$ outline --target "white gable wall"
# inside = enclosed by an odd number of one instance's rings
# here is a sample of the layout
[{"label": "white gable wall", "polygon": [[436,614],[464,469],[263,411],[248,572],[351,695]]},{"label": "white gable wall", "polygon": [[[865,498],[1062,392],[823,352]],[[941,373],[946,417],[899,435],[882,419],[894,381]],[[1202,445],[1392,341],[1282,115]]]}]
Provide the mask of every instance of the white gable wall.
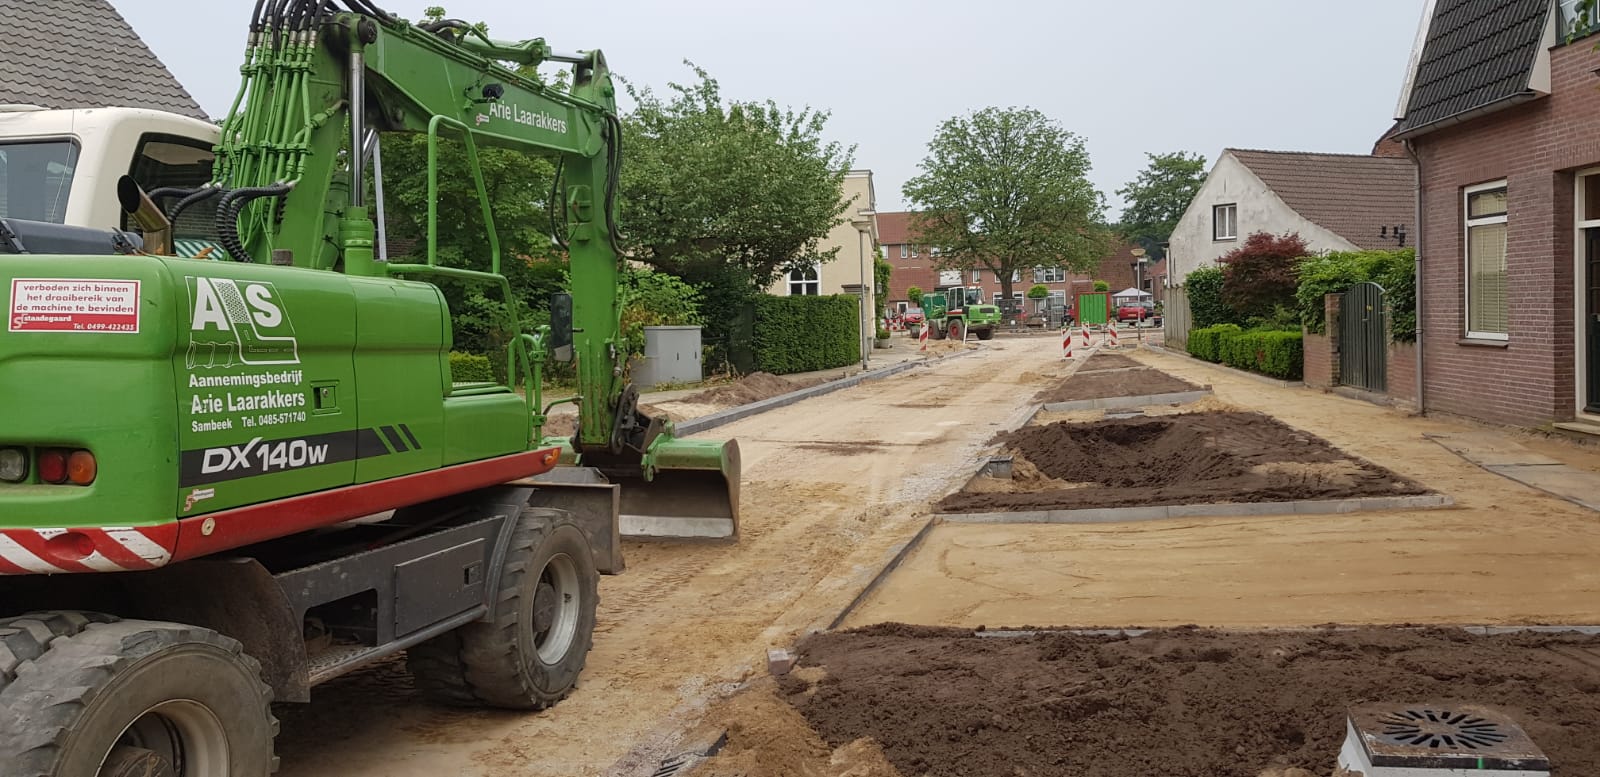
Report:
[{"label": "white gable wall", "polygon": [[[1215,265],[1217,259],[1239,247],[1250,234],[1264,230],[1273,234],[1296,233],[1307,242],[1312,252],[1357,250],[1356,246],[1338,235],[1300,216],[1267,187],[1253,172],[1230,153],[1225,152],[1218,160],[1171,236],[1168,256],[1171,286],[1180,285],[1190,272],[1200,267]],[[1214,205],[1237,204],[1236,239],[1222,241],[1213,240],[1213,221]]]}]

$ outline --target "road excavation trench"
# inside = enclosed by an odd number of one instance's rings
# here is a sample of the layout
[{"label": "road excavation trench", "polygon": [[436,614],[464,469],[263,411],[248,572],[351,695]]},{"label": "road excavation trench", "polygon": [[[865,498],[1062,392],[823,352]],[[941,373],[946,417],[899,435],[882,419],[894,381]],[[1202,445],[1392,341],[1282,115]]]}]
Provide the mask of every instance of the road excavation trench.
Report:
[{"label": "road excavation trench", "polygon": [[988,439],[1023,408],[1038,387],[1065,374],[1066,365],[1050,342],[991,343],[983,351],[802,402],[721,427],[707,437],[739,439],[744,459],[742,537],[731,545],[627,543],[625,574],[602,579],[596,640],[577,692],[554,708],[537,714],[438,708],[419,700],[398,661],[358,673],[317,688],[309,707],[282,706],[281,777],[583,777],[587,775],[648,775],[678,747],[682,732],[702,716],[708,705],[764,666],[766,649],[791,644],[806,630],[828,622],[858,594],[889,555],[927,522],[926,505],[964,480]]}]

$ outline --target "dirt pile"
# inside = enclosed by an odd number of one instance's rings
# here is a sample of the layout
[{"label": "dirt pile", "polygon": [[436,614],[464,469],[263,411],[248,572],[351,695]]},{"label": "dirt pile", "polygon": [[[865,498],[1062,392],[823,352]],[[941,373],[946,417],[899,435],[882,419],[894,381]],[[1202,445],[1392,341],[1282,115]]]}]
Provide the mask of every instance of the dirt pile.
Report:
[{"label": "dirt pile", "polygon": [[688,405],[708,405],[726,407],[735,407],[779,396],[821,382],[817,380],[801,381],[792,380],[762,372],[754,372],[730,383],[692,394],[676,401]]},{"label": "dirt pile", "polygon": [[1034,397],[1034,401],[1048,404],[1089,399],[1130,396],[1137,396],[1198,391],[1201,387],[1152,368],[1124,369],[1110,367],[1088,368],[1103,355],[1096,355],[1084,369],[1053,386],[1041,391]]},{"label": "dirt pile", "polygon": [[[550,415],[542,430],[542,434],[548,437],[570,437],[576,433],[577,425],[577,415],[575,411]],[[665,416],[674,421],[686,420],[679,415],[647,404],[640,404],[639,408],[649,416]]]},{"label": "dirt pile", "polygon": [[1600,647],[1600,636],[1523,634],[1479,637],[1457,630],[1365,630],[1227,634],[1190,628],[1150,632],[1137,638],[1048,634],[1014,638],[978,637],[968,631],[886,625],[809,637],[800,646],[803,665],[826,670],[815,684],[794,675],[780,683],[781,692],[832,748],[871,738],[901,774],[936,777],[1014,777],[1018,775],[1099,777],[1256,777],[1262,774],[1331,774],[1343,736],[1346,708],[1371,701],[1405,704],[1477,703],[1504,711],[1521,725],[1562,775],[1600,775]]},{"label": "dirt pile", "polygon": [[1428,493],[1427,489],[1387,469],[1348,456],[1320,438],[1294,429],[1264,414],[1245,412],[1206,412],[1150,418],[1112,419],[1089,423],[1060,422],[1027,427],[996,438],[1006,451],[1029,462],[1045,478],[1095,487],[1013,493],[955,493],[938,503],[940,512],[986,512],[1012,510],[1063,509],[1124,506],[1287,501]]},{"label": "dirt pile", "polygon": [[1088,361],[1079,371],[1084,372],[1098,371],[1116,369],[1140,368],[1146,366],[1122,354],[1110,353],[1096,353]]}]

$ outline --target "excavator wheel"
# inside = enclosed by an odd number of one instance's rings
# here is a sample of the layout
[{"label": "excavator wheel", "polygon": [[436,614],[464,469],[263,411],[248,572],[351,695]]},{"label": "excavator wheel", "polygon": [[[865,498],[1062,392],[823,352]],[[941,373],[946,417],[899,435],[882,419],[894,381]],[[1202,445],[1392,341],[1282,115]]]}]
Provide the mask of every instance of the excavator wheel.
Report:
[{"label": "excavator wheel", "polygon": [[988,341],[993,339],[995,331],[992,327],[987,329],[979,330],[975,332],[977,338],[982,341]]},{"label": "excavator wheel", "polygon": [[258,662],[243,653],[239,642],[207,629],[172,623],[117,619],[94,613],[48,612],[0,620],[0,777],[266,777],[277,769],[272,745],[279,726],[271,711],[271,690],[261,681]]},{"label": "excavator wheel", "polygon": [[950,322],[948,328],[948,338],[954,340],[960,341],[965,339],[965,324],[963,320],[957,319]]},{"label": "excavator wheel", "polygon": [[431,700],[448,705],[533,710],[545,709],[565,698],[574,689],[591,647],[598,600],[598,577],[585,536],[570,516],[563,510],[529,507],[520,514],[499,581],[498,609],[492,622],[473,622],[409,649],[406,663],[420,690]]}]

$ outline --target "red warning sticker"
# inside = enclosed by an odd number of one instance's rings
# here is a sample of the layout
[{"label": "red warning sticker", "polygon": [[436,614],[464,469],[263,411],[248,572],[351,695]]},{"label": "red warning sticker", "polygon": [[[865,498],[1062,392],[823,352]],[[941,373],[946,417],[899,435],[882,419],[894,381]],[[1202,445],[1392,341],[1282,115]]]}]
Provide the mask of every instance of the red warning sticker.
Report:
[{"label": "red warning sticker", "polygon": [[8,331],[13,332],[119,333],[138,333],[140,324],[140,282],[128,280],[70,279],[14,279],[12,283]]}]

